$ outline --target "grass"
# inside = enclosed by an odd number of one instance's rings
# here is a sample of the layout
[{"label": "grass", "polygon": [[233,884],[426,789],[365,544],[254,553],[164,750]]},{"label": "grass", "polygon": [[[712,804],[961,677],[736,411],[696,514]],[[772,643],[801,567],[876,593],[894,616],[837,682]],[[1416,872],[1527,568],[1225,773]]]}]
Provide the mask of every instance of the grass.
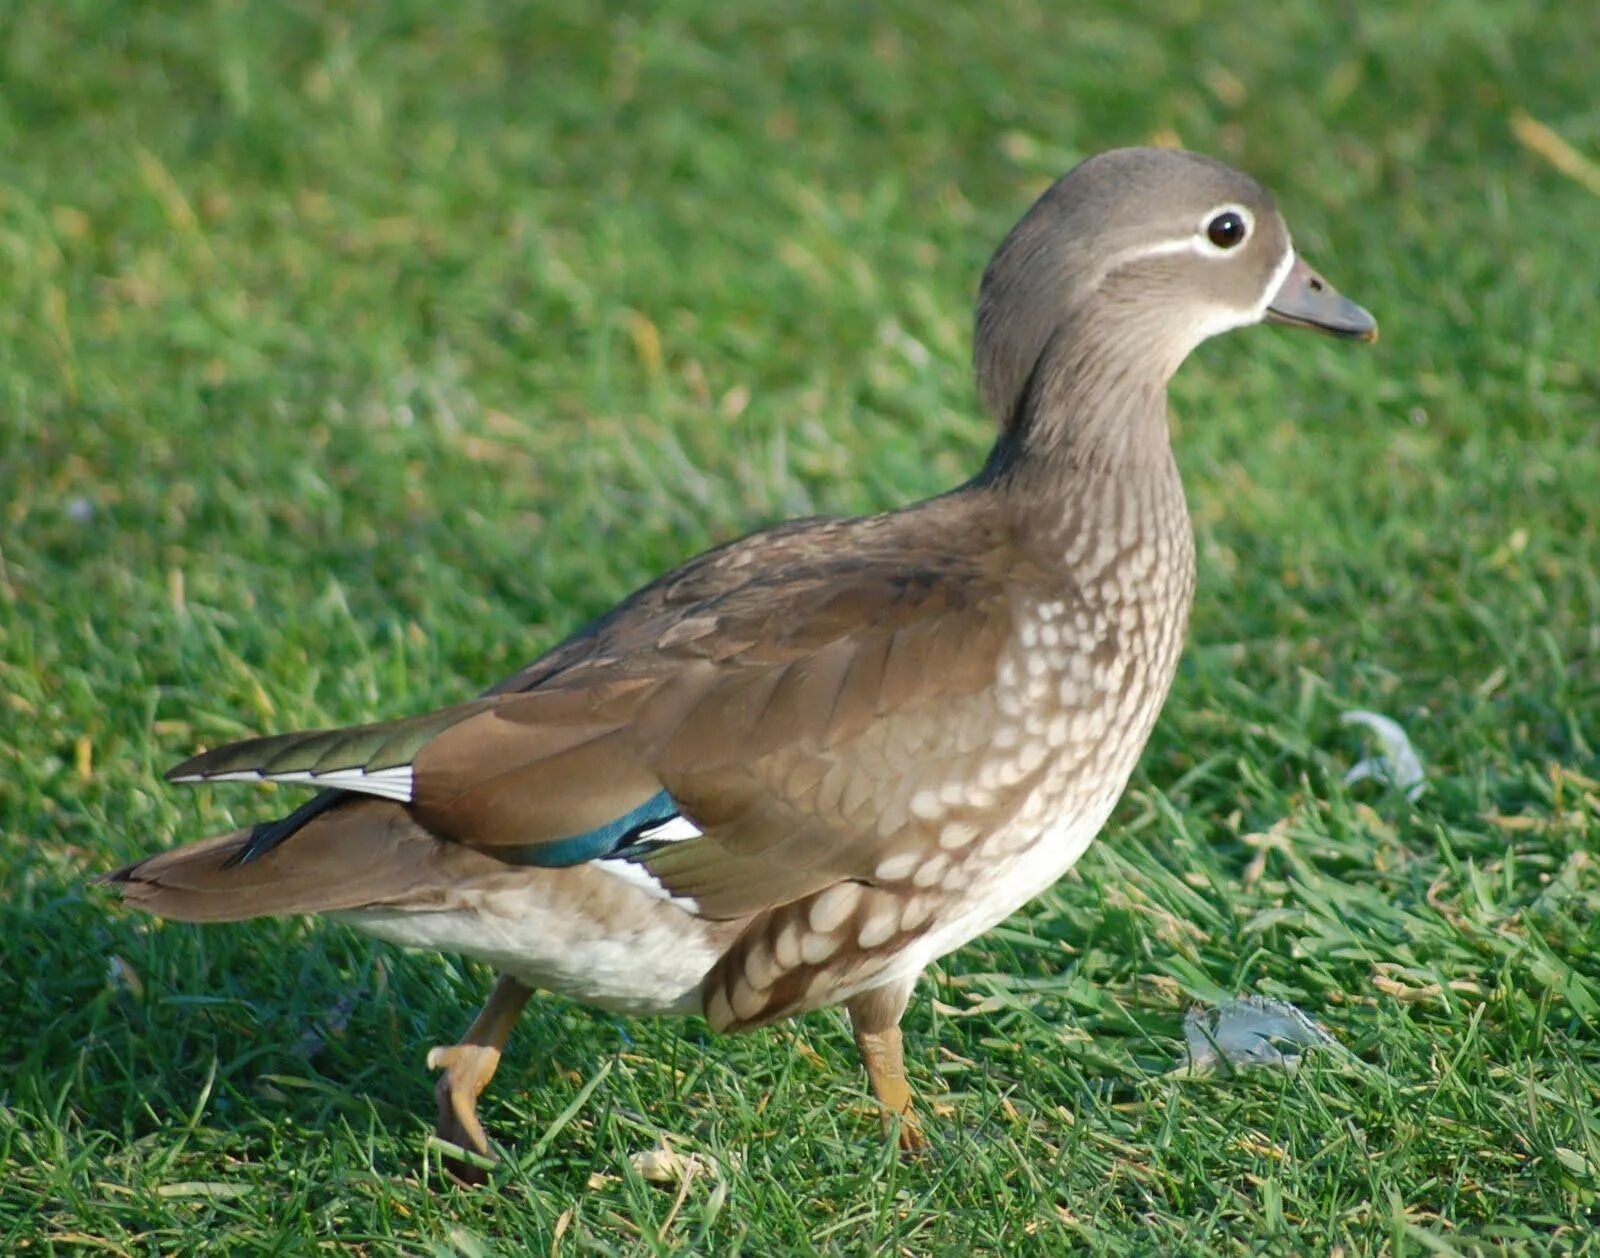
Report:
[{"label": "grass", "polygon": [[[300,1252],[331,1245],[373,1253],[1570,1252],[1592,1247],[1600,1172],[1600,865],[1600,627],[1598,198],[1512,131],[1523,111],[1590,158],[1600,153],[1592,6],[1564,3],[1212,6],[927,6],[538,5],[107,4],[18,0],[0,48],[0,1157],[0,1247],[10,1252]],[[839,1017],[718,1041],[698,1023],[626,1023],[548,998],[527,1013],[484,1113],[510,1154],[493,1193],[440,1184],[423,1051],[459,1033],[489,982],[480,969],[296,920],[197,930],[124,913],[82,880],[142,852],[281,810],[294,795],[166,789],[158,772],[201,743],[418,710],[475,692],[673,561],[762,522],[805,511],[868,511],[945,488],[978,464],[988,439],[967,379],[969,301],[988,250],[1046,181],[1091,150],[1158,137],[1234,159],[1274,186],[1306,254],[1385,325],[1373,352],[1267,330],[1208,345],[1177,382],[1177,432],[1201,547],[1192,649],[1140,773],[1107,833],[1069,879],[929,976],[907,1019],[911,1074],[935,1108],[933,1156],[905,1165],[884,1151]],[[1322,1020],[1361,1063],[1200,1082],[1174,1077],[1185,1007],[1246,990],[1289,998]],[[1418,801],[1342,775],[1368,749],[1338,716],[1362,706],[1405,723],[1430,773]],[[664,1142],[715,1167],[678,1192],[643,1179],[629,1159]]]}]

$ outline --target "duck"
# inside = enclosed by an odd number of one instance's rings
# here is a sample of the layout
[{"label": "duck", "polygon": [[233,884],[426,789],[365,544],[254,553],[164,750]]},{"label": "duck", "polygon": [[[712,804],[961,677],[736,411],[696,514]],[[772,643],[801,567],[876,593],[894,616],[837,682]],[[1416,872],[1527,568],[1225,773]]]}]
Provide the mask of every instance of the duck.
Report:
[{"label": "duck", "polygon": [[901,1021],[919,977],[934,962],[999,923],[1060,879],[1101,831],[1129,779],[1174,680],[1195,588],[1194,536],[1169,434],[1167,383],[1193,349],[1212,336],[1265,321],[1373,341],[1377,323],[1302,261],[1270,193],[1251,177],[1203,154],[1127,147],[1088,157],[1048,187],[1000,244],[981,277],[972,342],[977,394],[997,432],[984,464],[967,482],[921,502],[858,518],[798,518],[721,545],[667,572],[485,693],[439,710],[346,728],[261,736],[202,752],[167,773],[172,783],[281,782],[316,790],[288,815],[156,853],[99,877],[131,907],[173,921],[203,923],[314,914],[401,946],[462,954],[498,972],[491,995],[459,1042],[431,1049],[439,1138],[493,1165],[477,1107],[526,1002],[540,990],[628,1016],[700,1016],[719,1034],[842,1006],[888,1137],[909,1152],[928,1143],[905,1068]]}]

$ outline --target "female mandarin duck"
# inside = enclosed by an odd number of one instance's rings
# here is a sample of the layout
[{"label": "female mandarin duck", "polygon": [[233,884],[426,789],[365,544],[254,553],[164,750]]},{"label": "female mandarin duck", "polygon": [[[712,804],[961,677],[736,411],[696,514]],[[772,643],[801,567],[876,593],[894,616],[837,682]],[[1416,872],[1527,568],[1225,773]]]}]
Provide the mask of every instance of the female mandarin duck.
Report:
[{"label": "female mandarin duck", "polygon": [[537,987],[628,1014],[699,1014],[724,1033],[843,1004],[873,1091],[909,1148],[920,1144],[898,1024],[920,972],[1001,920],[1063,875],[1097,834],[1124,788],[1167,693],[1184,640],[1194,581],[1193,539],[1166,428],[1166,383],[1190,351],[1210,335],[1267,319],[1372,340],[1376,323],[1299,261],[1271,196],[1249,177],[1195,154],[1131,148],[1088,159],[1048,189],[1001,245],[983,276],[975,327],[976,382],[1000,434],[981,472],[953,492],[883,515],[793,521],[717,548],[664,575],[482,697],[429,714],[347,729],[253,739],[199,755],[168,774],[176,782],[284,780],[324,788],[287,817],[155,855],[106,876],[132,905],[168,918],[199,922],[318,912],[395,943],[461,952],[502,972],[492,997],[458,1045],[433,1049],[441,1136],[487,1155],[475,1107],[522,1007]]}]

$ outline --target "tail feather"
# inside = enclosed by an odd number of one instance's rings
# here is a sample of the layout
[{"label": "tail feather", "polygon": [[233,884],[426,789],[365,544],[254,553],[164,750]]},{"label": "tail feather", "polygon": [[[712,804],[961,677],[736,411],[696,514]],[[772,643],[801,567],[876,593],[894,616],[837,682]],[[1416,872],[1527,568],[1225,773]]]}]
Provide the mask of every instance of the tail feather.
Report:
[{"label": "tail feather", "polygon": [[254,831],[243,829],[202,840],[140,860],[94,880],[119,892],[128,904],[163,918],[191,922],[218,922],[377,907],[429,908],[447,906],[452,888],[506,871],[505,864],[472,849],[438,838],[417,824],[402,806],[377,799],[353,798],[314,817],[277,847],[247,864],[238,862]]}]

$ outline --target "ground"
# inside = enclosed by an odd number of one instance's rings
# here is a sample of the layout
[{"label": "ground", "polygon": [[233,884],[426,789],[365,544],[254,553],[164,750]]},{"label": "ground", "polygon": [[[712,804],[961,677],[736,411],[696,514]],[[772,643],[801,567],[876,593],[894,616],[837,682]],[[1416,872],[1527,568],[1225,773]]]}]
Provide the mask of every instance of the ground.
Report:
[{"label": "ground", "polygon": [[[0,1162],[0,1250],[292,1253],[334,1243],[371,1253],[1247,1253],[1567,1251],[1588,1245],[1600,1182],[1600,866],[1600,575],[1600,370],[1600,114],[1592,87],[1600,10],[1578,3],[1387,5],[884,5],[265,3],[124,6],[16,0],[0,41]],[[932,1103],[929,1153],[903,1162],[882,1142],[843,1020],[834,1014],[727,1041],[697,1023],[628,1023],[547,998],[528,1010],[483,1112],[510,1158],[487,1193],[441,1183],[424,1051],[459,1034],[490,983],[482,970],[299,921],[204,929],[157,925],[83,881],[144,852],[285,809],[297,793],[164,787],[163,767],[229,737],[412,712],[472,694],[679,557],[783,515],[879,509],[951,486],[980,463],[988,437],[967,373],[970,302],[987,252],[1048,180],[1095,149],[1157,140],[1237,162],[1274,188],[1305,256],[1383,323],[1376,348],[1257,328],[1204,347],[1176,382],[1174,427],[1199,533],[1200,579],[1190,652],[1138,777],[1101,841],[1061,885],[929,976],[906,1019],[910,1076]],[[1296,1001],[1352,1054],[1312,1054],[1301,1071],[1195,1081],[1178,1076],[1184,1009],[1244,991]],[[1380,710],[1409,731],[1428,774],[1420,797],[1343,776],[1373,748],[1342,712]],[[664,1145],[705,1168],[680,1190],[642,1175],[671,1169]]]}]

